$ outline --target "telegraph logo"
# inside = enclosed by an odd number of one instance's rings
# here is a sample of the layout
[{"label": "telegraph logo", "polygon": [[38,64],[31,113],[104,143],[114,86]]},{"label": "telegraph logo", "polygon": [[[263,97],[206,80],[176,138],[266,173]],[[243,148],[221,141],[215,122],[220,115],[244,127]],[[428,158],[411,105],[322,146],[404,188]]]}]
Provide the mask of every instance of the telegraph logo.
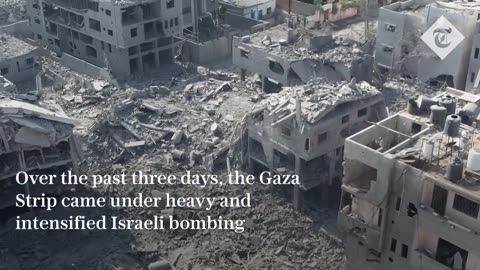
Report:
[{"label": "telegraph logo", "polygon": [[429,48],[443,60],[463,41],[464,37],[444,16],[441,16],[422,36],[421,38]]}]

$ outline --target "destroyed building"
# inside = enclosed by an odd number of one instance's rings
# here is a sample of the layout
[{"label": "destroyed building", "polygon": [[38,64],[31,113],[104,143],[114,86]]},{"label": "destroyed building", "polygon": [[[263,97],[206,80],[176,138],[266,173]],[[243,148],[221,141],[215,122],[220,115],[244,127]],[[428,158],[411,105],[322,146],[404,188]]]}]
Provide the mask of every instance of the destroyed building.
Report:
[{"label": "destroyed building", "polygon": [[[194,18],[202,13],[202,9],[208,9],[211,1],[191,1],[196,5],[191,5],[184,10],[182,4],[186,1],[164,0],[132,1],[126,0],[117,0],[113,1],[99,0],[28,0],[27,11],[36,40],[60,54],[67,54],[85,61],[96,66],[109,69],[117,78],[125,78],[132,74],[158,69],[163,64],[168,64],[174,62],[174,48],[177,40],[175,38],[183,35],[184,25],[184,18],[190,14]],[[191,19],[186,25],[187,27],[194,26],[197,20]]]},{"label": "destroyed building", "polygon": [[280,86],[289,86],[302,85],[312,79],[320,77],[327,81],[340,81],[345,80],[349,81],[354,77],[359,80],[369,81],[371,77],[371,70],[372,58],[364,53],[357,45],[334,39],[330,34],[325,34],[305,29],[292,29],[284,25],[278,25],[267,30],[243,37],[234,38],[232,57],[233,64],[239,67],[241,71],[241,79],[245,78],[247,72],[259,74],[261,78],[264,91],[269,92]]},{"label": "destroyed building", "polygon": [[[376,65],[380,71],[391,71],[398,72],[415,77],[424,82],[430,81],[441,84],[445,83],[449,86],[468,91],[476,77],[477,70],[473,70],[467,74],[471,55],[475,59],[475,52],[471,53],[473,37],[476,33],[476,25],[480,8],[477,2],[451,2],[412,0],[401,2],[396,2],[380,8],[376,38],[375,59]],[[448,20],[465,38],[443,59],[436,55],[421,39],[422,34],[442,16]]]},{"label": "destroyed building", "polygon": [[479,214],[480,196],[480,159],[479,149],[480,138],[475,124],[478,120],[480,97],[448,87],[447,91],[434,98],[423,97],[409,101],[408,109],[379,122],[352,136],[345,141],[343,191],[338,220],[339,229],[343,232],[347,258],[346,269],[478,269],[480,252],[480,218]]},{"label": "destroyed building", "polygon": [[3,98],[0,102],[0,183],[1,191],[0,211],[11,206],[17,193],[46,193],[53,192],[52,188],[58,187],[35,185],[31,187],[26,186],[26,191],[22,190],[22,186],[12,184],[16,174],[22,170],[33,174],[40,171],[53,174],[75,168],[75,164],[78,164],[80,154],[77,149],[73,136],[73,127],[76,121],[59,113],[55,113],[41,107],[27,103]]},{"label": "destroyed building", "polygon": [[9,35],[1,34],[0,37],[0,75],[4,77],[8,80],[14,83],[34,78],[41,68],[37,61],[40,54],[38,48],[35,47],[21,40]]},{"label": "destroyed building", "polygon": [[220,4],[225,8],[227,12],[240,16],[249,18],[253,19],[262,20],[266,19],[272,16],[276,6],[276,0],[259,0],[261,1],[255,0],[220,0]]},{"label": "destroyed building", "polygon": [[328,196],[328,186],[334,185],[335,180],[339,186],[342,173],[342,159],[344,139],[354,133],[377,121],[385,118],[387,114],[382,94],[375,88],[364,82],[356,83],[353,79],[352,83],[345,83],[335,87],[313,81],[302,87],[284,89],[281,93],[274,94],[264,101],[261,108],[251,115],[251,121],[248,125],[248,137],[247,160],[249,169],[253,172],[268,171],[280,174],[294,173],[300,176],[301,186],[294,185],[294,201],[298,207],[300,190],[312,190],[317,187],[321,188],[323,193],[320,197]]}]

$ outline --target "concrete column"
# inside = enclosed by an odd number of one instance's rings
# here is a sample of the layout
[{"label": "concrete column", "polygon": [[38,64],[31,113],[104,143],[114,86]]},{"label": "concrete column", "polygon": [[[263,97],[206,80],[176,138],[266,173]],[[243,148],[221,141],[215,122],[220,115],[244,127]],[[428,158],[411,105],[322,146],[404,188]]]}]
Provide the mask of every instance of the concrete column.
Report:
[{"label": "concrete column", "polygon": [[159,52],[158,51],[153,53],[155,60],[155,68],[157,68],[157,70],[160,66],[159,56]]},{"label": "concrete column", "polygon": [[36,76],[35,80],[36,84],[36,88],[37,94],[41,94],[42,90],[42,77],[43,71],[40,71]]},{"label": "concrete column", "polygon": [[194,35],[198,35],[199,31],[199,13],[198,0],[191,0],[192,15],[192,19],[193,31]]},{"label": "concrete column", "polygon": [[241,81],[245,81],[246,79],[246,70],[244,69],[240,69],[240,79]]}]

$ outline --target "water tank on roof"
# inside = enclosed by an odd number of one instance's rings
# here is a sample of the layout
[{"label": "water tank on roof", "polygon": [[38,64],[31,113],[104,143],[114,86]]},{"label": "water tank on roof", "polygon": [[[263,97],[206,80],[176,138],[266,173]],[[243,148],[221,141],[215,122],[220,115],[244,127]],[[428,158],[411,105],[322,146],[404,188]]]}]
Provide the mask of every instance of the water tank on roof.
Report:
[{"label": "water tank on roof", "polygon": [[444,127],[447,115],[447,110],[445,107],[437,105],[432,105],[430,108],[430,122],[435,125],[435,127],[443,128]]},{"label": "water tank on roof", "polygon": [[480,171],[480,149],[471,148],[468,154],[467,165],[467,169],[471,170],[472,171]]},{"label": "water tank on roof", "polygon": [[445,107],[448,115],[453,114],[455,114],[456,110],[456,102],[454,98],[451,96],[447,95],[443,97],[442,97],[439,102],[439,105]]},{"label": "water tank on roof", "polygon": [[461,120],[459,116],[457,115],[448,115],[445,122],[444,131],[445,134],[450,137],[458,137],[459,135]]},{"label": "water tank on roof", "polygon": [[470,125],[475,121],[478,116],[480,112],[480,109],[478,105],[474,103],[469,103],[465,105],[459,113],[460,118],[461,116],[462,123],[469,125]]},{"label": "water tank on roof", "polygon": [[434,149],[434,142],[430,141],[425,141],[422,148],[422,154],[424,159],[428,161],[430,161],[433,159]]},{"label": "water tank on roof", "polygon": [[449,162],[447,168],[447,174],[446,176],[449,181],[455,182],[461,180],[463,177],[463,171],[464,163],[462,159],[458,157],[453,157]]}]

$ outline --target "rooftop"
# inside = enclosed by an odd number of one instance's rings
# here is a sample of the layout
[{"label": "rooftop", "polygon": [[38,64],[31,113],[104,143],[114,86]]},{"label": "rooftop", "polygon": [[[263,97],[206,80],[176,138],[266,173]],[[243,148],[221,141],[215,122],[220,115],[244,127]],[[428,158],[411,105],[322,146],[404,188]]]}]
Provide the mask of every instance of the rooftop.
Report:
[{"label": "rooftop", "polygon": [[61,113],[57,113],[35,105],[25,102],[7,99],[0,99],[0,116],[4,115],[15,116],[33,116],[44,119],[62,123],[66,124],[75,125],[77,121]]},{"label": "rooftop", "polygon": [[[447,91],[433,98],[421,97],[416,101],[411,100],[409,106],[420,108],[416,110],[405,110],[382,121],[354,135],[349,139],[385,156],[397,159],[401,162],[425,172],[428,179],[447,186],[451,189],[458,189],[474,198],[480,198],[480,171],[473,171],[466,169],[462,179],[455,181],[450,181],[446,175],[449,162],[458,157],[462,160],[465,168],[467,168],[467,159],[470,148],[480,152],[480,134],[473,123],[479,120],[479,113],[480,97],[447,87]],[[422,109],[422,104],[428,104],[428,108],[434,104],[441,104],[445,100],[456,100],[455,116],[451,117],[460,123],[455,136],[450,136],[443,130],[446,125],[442,122],[430,121],[429,109]],[[432,145],[431,150],[425,151],[425,144]]]},{"label": "rooftop", "polygon": [[315,82],[311,82],[305,86],[299,87],[286,88],[279,93],[271,94],[269,98],[263,101],[262,104],[270,113],[275,113],[278,119],[296,112],[296,93],[301,101],[302,116],[309,124],[314,124],[318,121],[338,105],[354,101],[382,95],[377,89],[366,82],[355,83],[353,80],[351,83],[345,83],[338,86],[334,86]]},{"label": "rooftop", "polygon": [[37,48],[21,40],[9,35],[3,34],[4,35],[0,35],[0,61],[6,59],[8,59],[16,57],[27,54],[35,50]]},{"label": "rooftop", "polygon": [[279,56],[292,61],[304,59],[314,59],[322,61],[349,63],[362,58],[365,54],[356,45],[341,41],[340,39],[334,39],[331,34],[305,29],[291,29],[284,24],[275,26],[261,32],[257,32],[242,39],[242,43],[264,50],[268,53]]},{"label": "rooftop", "polygon": [[222,2],[237,6],[242,7],[248,7],[255,6],[274,1],[272,0],[220,0],[220,2]]}]

